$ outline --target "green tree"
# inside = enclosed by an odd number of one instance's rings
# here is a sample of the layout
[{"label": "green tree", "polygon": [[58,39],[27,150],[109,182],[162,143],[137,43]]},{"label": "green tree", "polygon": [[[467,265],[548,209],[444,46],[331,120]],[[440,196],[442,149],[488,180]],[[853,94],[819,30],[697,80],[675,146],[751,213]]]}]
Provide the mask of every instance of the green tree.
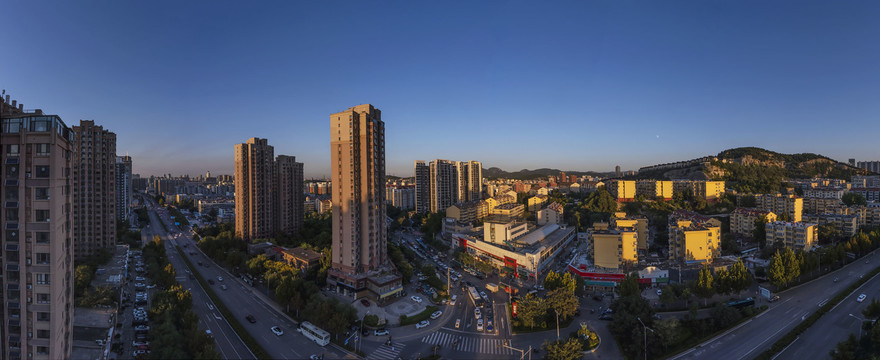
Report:
[{"label": "green tree", "polygon": [[587,349],[592,349],[599,345],[599,339],[597,333],[589,329],[586,323],[581,323],[581,327],[579,329],[577,333],[579,337],[587,342]]},{"label": "green tree", "polygon": [[549,292],[545,297],[548,309],[553,310],[558,313],[559,317],[562,319],[567,319],[573,316],[577,310],[579,305],[578,301],[573,292],[563,288],[559,288]]},{"label": "green tree", "polygon": [[783,255],[783,262],[785,269],[785,274],[786,284],[793,282],[800,274],[800,265],[794,252],[791,248],[786,248],[786,249]]},{"label": "green tree", "polygon": [[530,328],[534,328],[538,321],[544,317],[545,317],[547,310],[547,304],[545,300],[529,294],[519,302],[518,307],[517,316],[524,325]]},{"label": "green tree", "polygon": [[760,218],[755,220],[753,233],[752,234],[753,239],[758,241],[761,248],[766,247],[766,230],[767,216],[761,216]]},{"label": "green tree", "polygon": [[715,288],[714,279],[710,271],[706,265],[700,271],[699,277],[694,285],[694,293],[703,298],[704,298],[704,305],[708,298],[712,297],[715,293]]},{"label": "green tree", "polygon": [[552,360],[575,360],[582,357],[582,345],[577,339],[569,338],[566,340],[562,340],[551,342],[545,341],[543,347],[546,352],[545,359]]},{"label": "green tree", "polygon": [[778,287],[784,286],[787,282],[786,269],[781,253],[777,250],[771,259],[766,272],[767,272],[768,280],[774,285]]},{"label": "green tree", "polygon": [[861,312],[865,317],[871,319],[875,319],[880,318],[880,302],[876,298],[872,298],[871,303]]},{"label": "green tree", "polygon": [[634,296],[640,296],[640,293],[638,281],[638,273],[634,272],[633,273],[627,274],[620,284],[618,291],[621,297]]},{"label": "green tree", "polygon": [[848,192],[842,196],[841,201],[848,206],[860,205],[864,206],[868,204],[865,197],[858,193]]},{"label": "green tree", "polygon": [[744,264],[741,258],[729,268],[727,274],[729,283],[728,286],[733,293],[738,293],[749,288],[753,282],[752,276]]}]

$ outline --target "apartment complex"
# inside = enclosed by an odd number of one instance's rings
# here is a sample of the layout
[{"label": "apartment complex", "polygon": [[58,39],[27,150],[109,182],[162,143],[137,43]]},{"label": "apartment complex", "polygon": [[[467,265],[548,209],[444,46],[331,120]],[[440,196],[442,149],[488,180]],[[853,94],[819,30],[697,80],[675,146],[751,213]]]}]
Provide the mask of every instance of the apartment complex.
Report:
[{"label": "apartment complex", "polygon": [[692,195],[695,197],[702,198],[708,201],[719,199],[725,194],[725,181],[691,180],[673,180],[673,187],[674,193],[678,193]]},{"label": "apartment complex", "polygon": [[611,227],[620,229],[627,228],[631,228],[636,232],[638,241],[638,249],[644,251],[648,251],[648,221],[647,217],[640,215],[627,216],[626,212],[617,212],[612,215],[610,222]]},{"label": "apartment complex", "polygon": [[540,210],[542,207],[550,198],[546,195],[536,195],[527,199],[528,203],[528,211],[533,212]]},{"label": "apartment complex", "polygon": [[718,219],[711,219],[692,212],[677,210],[669,218],[668,232],[669,240],[669,259],[673,261],[687,263],[710,262],[715,258],[720,256],[721,228]]},{"label": "apartment complex", "polygon": [[822,226],[829,226],[834,228],[841,236],[850,237],[854,236],[858,231],[860,227],[859,215],[835,214],[805,214],[803,217],[803,221],[807,223],[813,223]]},{"label": "apartment complex", "polygon": [[636,195],[644,196],[646,199],[657,200],[661,199],[666,200],[672,200],[673,196],[673,181],[647,180],[638,180],[636,184]]},{"label": "apartment complex", "polygon": [[131,206],[133,193],[132,184],[132,158],[129,156],[117,156],[116,161],[116,203],[117,219],[125,221],[129,220],[131,212]]},{"label": "apartment complex", "polygon": [[862,169],[866,169],[867,170],[874,173],[880,173],[880,161],[860,161],[858,162],[857,163],[857,167]]},{"label": "apartment complex", "polygon": [[766,238],[767,244],[774,244],[779,243],[786,247],[796,250],[810,251],[814,245],[818,243],[818,226],[814,223],[776,221],[766,224]]},{"label": "apartment complex", "polygon": [[[436,159],[425,165],[424,161],[415,161],[415,169],[417,211],[422,211],[418,206],[426,206],[426,211],[435,212],[442,212],[454,204],[461,202],[480,200],[482,192],[482,170],[481,163],[476,161],[469,161],[465,162]],[[427,196],[427,201],[419,200]]]},{"label": "apartment complex", "polygon": [[[4,185],[0,191],[5,204],[4,231],[0,233],[4,250],[0,320],[2,324],[2,359],[67,359],[71,357],[72,346],[73,288],[73,241],[71,211],[80,212],[72,206],[71,177],[72,158],[79,154],[73,147],[76,140],[73,132],[57,115],[44,115],[41,110],[25,112],[22,106],[17,107],[8,98],[0,102],[0,120],[3,129],[0,135]],[[109,221],[115,217],[115,213],[110,212]]]},{"label": "apartment complex", "polygon": [[636,182],[631,180],[608,180],[605,184],[607,190],[617,201],[622,202],[626,202],[631,201],[635,198],[636,192]]},{"label": "apartment complex", "polygon": [[845,207],[840,199],[832,198],[823,198],[812,197],[808,198],[804,198],[802,212],[806,214],[842,213],[845,212]]},{"label": "apartment complex", "polygon": [[332,195],[332,264],[327,280],[345,294],[354,293],[356,297],[371,297],[382,303],[390,296],[402,293],[401,277],[392,272],[387,255],[385,211],[385,130],[380,110],[368,104],[352,107],[344,111],[330,115],[331,129],[331,167],[333,188]]},{"label": "apartment complex", "polygon": [[755,194],[756,207],[762,209],[773,212],[779,216],[786,214],[789,220],[794,222],[798,222],[802,221],[803,208],[804,202],[803,198],[793,195],[769,194]]},{"label": "apartment complex", "polygon": [[777,220],[777,215],[770,211],[757,208],[736,208],[730,215],[730,232],[741,236],[752,237],[755,229],[757,220],[761,219],[765,222],[773,222]]},{"label": "apartment complex", "polygon": [[846,191],[846,189],[841,187],[818,187],[814,188],[803,188],[803,197],[808,198],[841,199],[843,195]]},{"label": "apartment complex", "polygon": [[298,234],[303,228],[304,207],[303,164],[296,161],[294,156],[280,155],[274,158],[274,147],[268,144],[268,139],[252,138],[243,143],[235,145],[235,235],[247,242],[274,237],[278,231],[290,234]]},{"label": "apartment complex", "polygon": [[415,210],[416,206],[416,194],[417,196],[415,185],[388,185],[386,188],[386,203],[399,208],[404,211]]},{"label": "apartment complex", "polygon": [[632,228],[625,228],[621,229],[595,230],[590,233],[592,245],[594,263],[596,267],[615,270],[634,265],[638,262],[638,241],[637,234]]},{"label": "apartment complex", "polygon": [[537,225],[556,224],[561,226],[565,224],[564,219],[564,207],[560,204],[556,202],[553,202],[545,208],[537,212]]},{"label": "apartment complex", "polygon": [[851,188],[880,188],[880,175],[857,176],[858,175],[851,178]]},{"label": "apartment complex", "polygon": [[875,187],[871,188],[853,188],[848,191],[854,193],[855,193],[860,195],[865,198],[867,202],[880,202],[880,187]]},{"label": "apartment complex", "polygon": [[472,223],[484,219],[489,215],[488,202],[480,200],[481,201],[472,201],[459,203],[449,207],[446,211],[446,217],[465,223]]},{"label": "apartment complex", "polygon": [[74,219],[73,228],[74,254],[76,259],[80,259],[98,254],[101,250],[113,251],[116,243],[117,200],[116,195],[116,134],[89,120],[81,120],[79,125],[72,128],[75,138],[73,161],[73,215]]}]

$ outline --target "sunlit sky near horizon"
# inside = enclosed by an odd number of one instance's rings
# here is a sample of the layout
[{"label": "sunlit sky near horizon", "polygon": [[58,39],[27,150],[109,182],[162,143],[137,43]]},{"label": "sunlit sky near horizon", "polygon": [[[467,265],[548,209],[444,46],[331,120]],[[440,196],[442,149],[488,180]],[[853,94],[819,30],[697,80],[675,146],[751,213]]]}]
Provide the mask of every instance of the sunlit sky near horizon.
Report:
[{"label": "sunlit sky near horizon", "polygon": [[837,159],[880,160],[880,45],[880,3],[870,1],[726,2],[658,1],[363,2],[89,1],[8,1],[2,5],[0,68],[0,87],[25,106],[61,116],[69,126],[89,118],[117,133],[117,152],[133,156],[135,174],[232,174],[234,145],[253,137],[267,138],[277,154],[292,155],[305,164],[306,177],[330,175],[329,114],[368,102],[381,109],[386,129],[387,174],[411,177],[413,160],[475,160],[510,171],[545,167],[579,171],[612,171],[618,163],[625,170],[714,154],[732,147],[757,146],[784,153],[813,152]]}]

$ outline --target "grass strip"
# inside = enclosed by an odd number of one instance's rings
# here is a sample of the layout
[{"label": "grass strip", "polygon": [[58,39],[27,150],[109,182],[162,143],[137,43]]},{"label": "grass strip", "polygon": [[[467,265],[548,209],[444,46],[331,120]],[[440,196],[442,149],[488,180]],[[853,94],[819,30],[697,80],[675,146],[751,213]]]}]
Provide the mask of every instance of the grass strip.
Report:
[{"label": "grass strip", "polygon": [[[248,347],[257,359],[271,359],[266,350],[261,346],[257,342],[245,329],[237,319],[232,314],[203,278],[198,271],[192,270],[193,274],[202,287],[215,304],[217,308],[223,315],[234,330]],[[179,246],[175,246],[178,253],[188,265],[190,269],[196,269],[183,252]]]}]

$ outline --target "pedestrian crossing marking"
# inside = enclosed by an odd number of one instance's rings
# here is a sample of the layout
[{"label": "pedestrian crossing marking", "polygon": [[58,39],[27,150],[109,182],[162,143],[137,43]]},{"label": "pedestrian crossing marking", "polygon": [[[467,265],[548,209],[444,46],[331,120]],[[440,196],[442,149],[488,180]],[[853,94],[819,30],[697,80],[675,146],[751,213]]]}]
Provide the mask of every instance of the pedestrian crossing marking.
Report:
[{"label": "pedestrian crossing marking", "polygon": [[502,346],[505,340],[492,338],[472,337],[465,337],[458,334],[454,334],[438,331],[422,338],[422,342],[432,345],[436,345],[457,351],[488,354],[509,355],[512,353],[510,349]]},{"label": "pedestrian crossing marking", "polygon": [[392,345],[382,344],[379,348],[369,355],[366,359],[371,360],[393,360],[397,359],[399,354],[406,345],[402,343],[392,343]]}]

